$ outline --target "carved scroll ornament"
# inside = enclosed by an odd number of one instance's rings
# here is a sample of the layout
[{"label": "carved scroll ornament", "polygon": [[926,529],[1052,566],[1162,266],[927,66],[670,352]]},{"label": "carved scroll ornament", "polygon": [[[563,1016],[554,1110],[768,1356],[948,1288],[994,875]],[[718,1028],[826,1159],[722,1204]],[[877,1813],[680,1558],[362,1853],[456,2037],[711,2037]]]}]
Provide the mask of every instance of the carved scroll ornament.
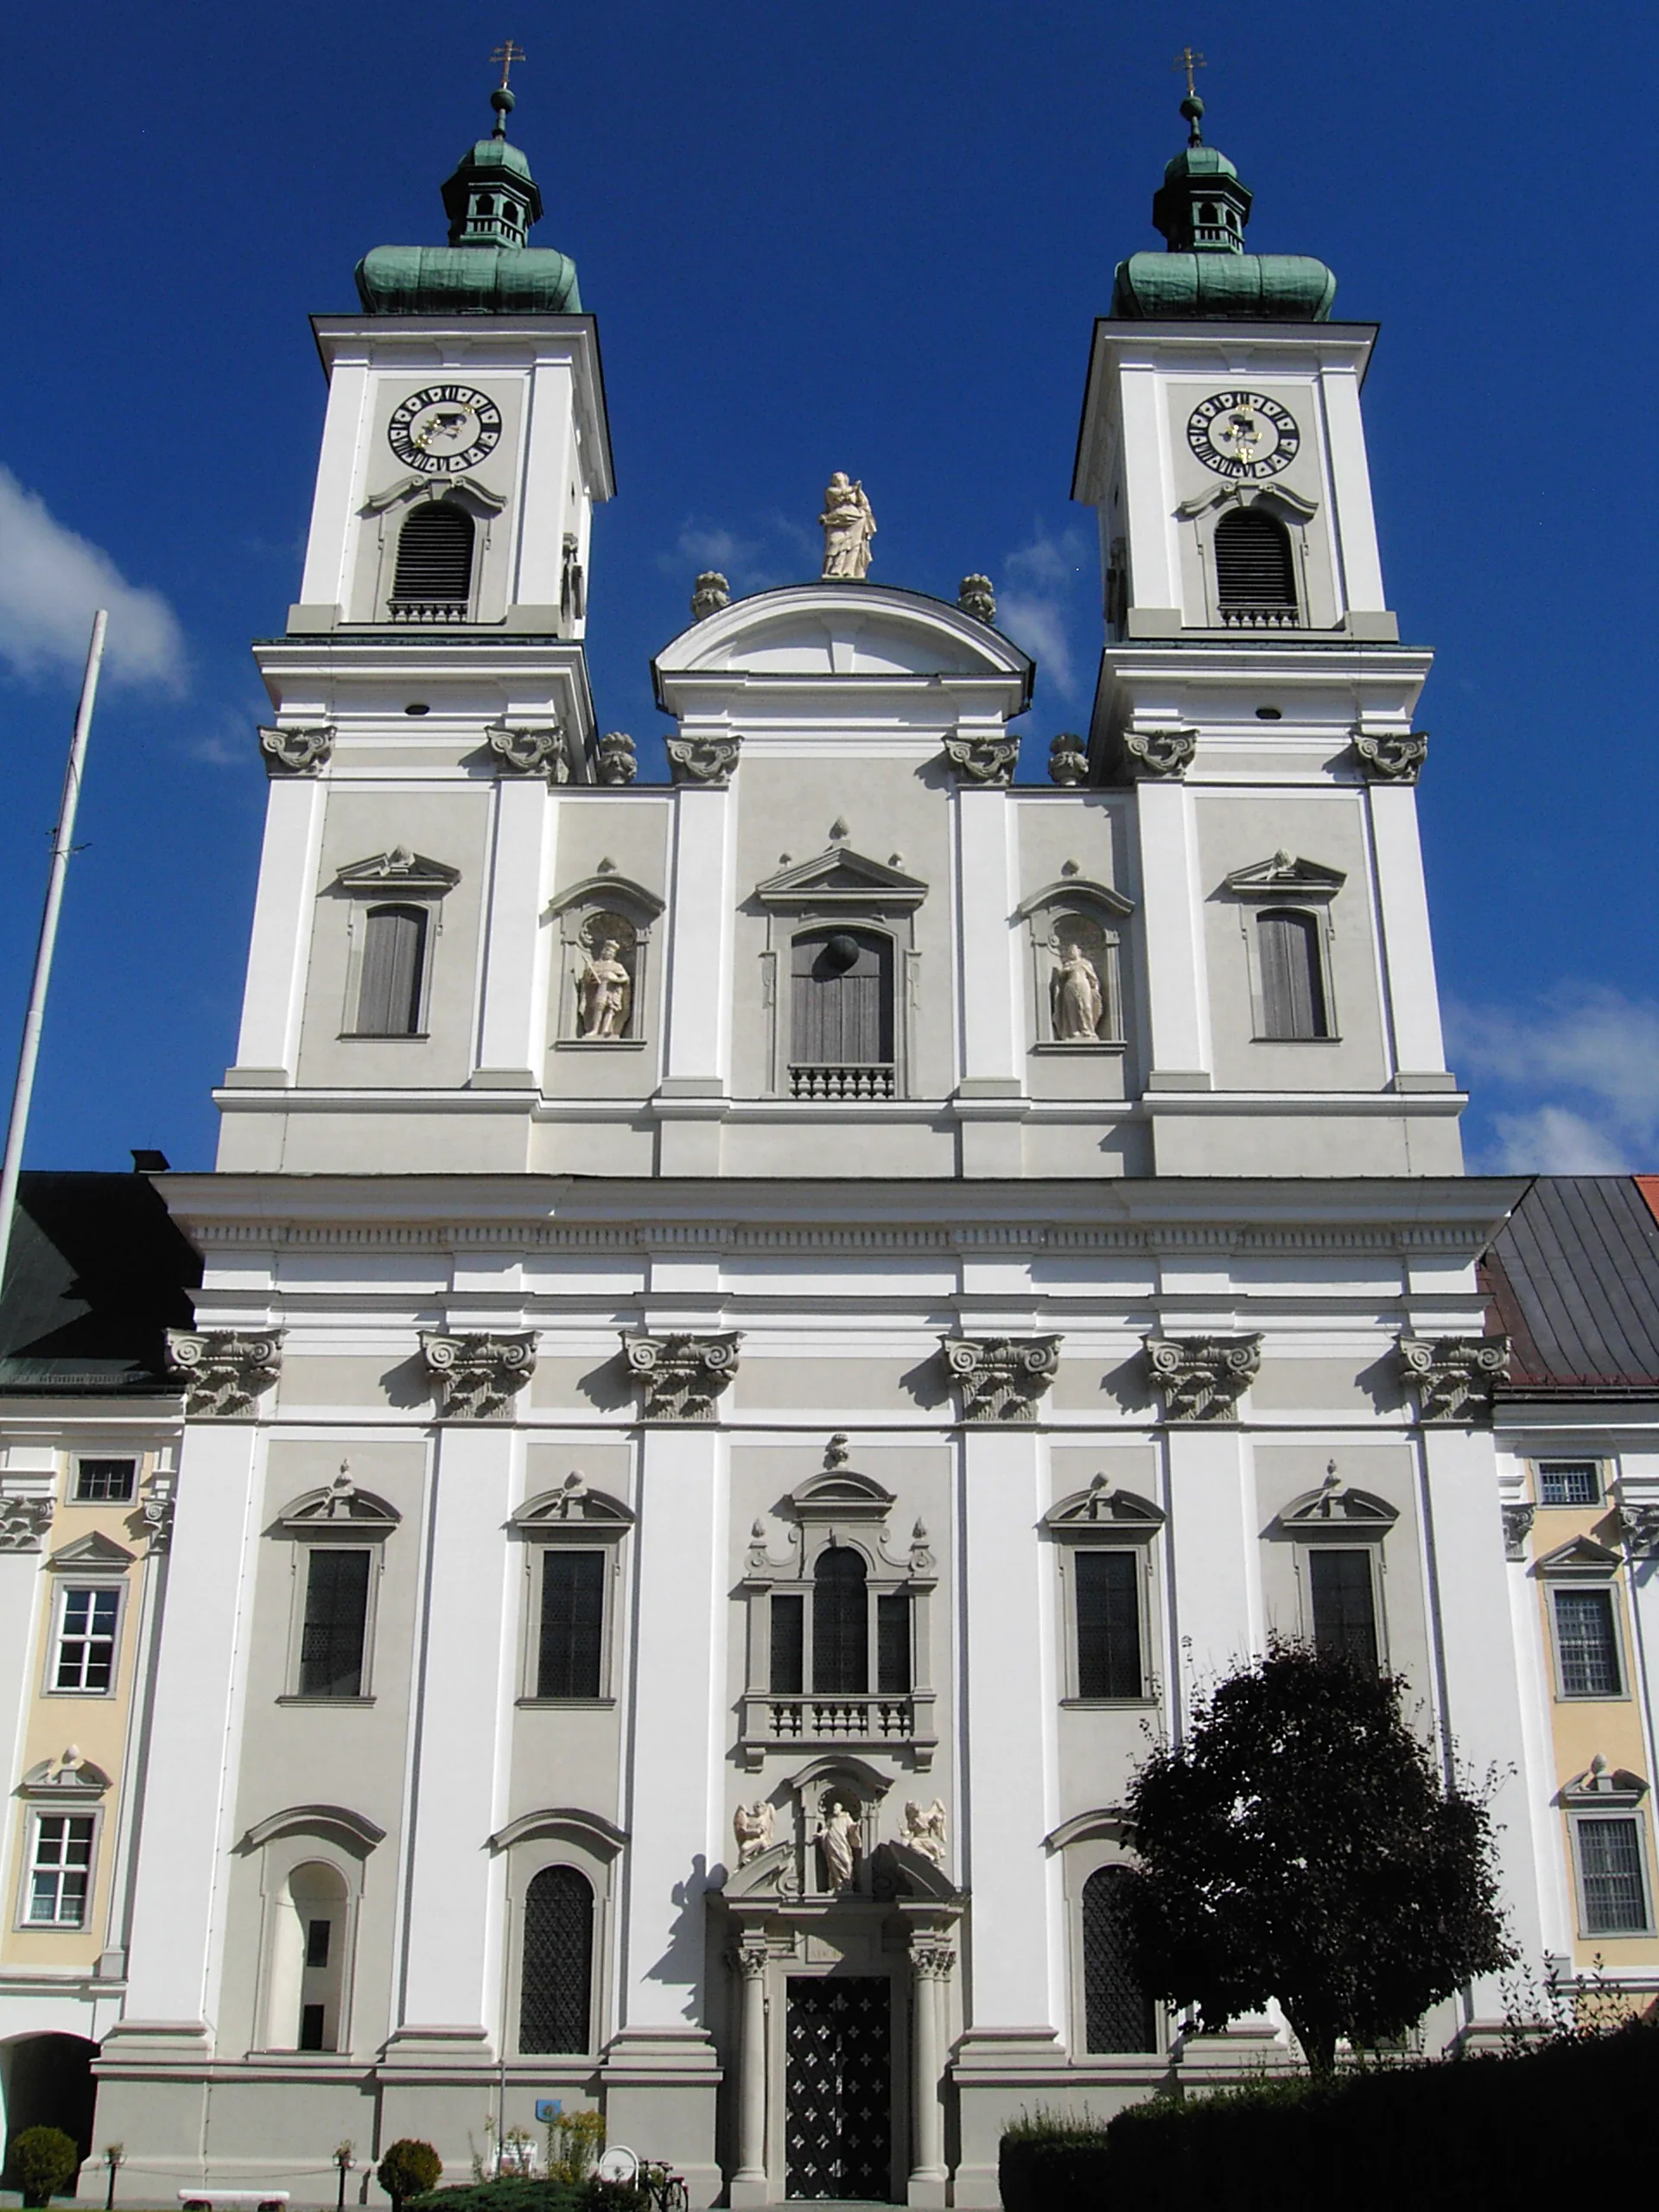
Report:
[{"label": "carved scroll ornament", "polygon": [[259,1399],[277,1380],[281,1365],[282,1331],[275,1330],[255,1334],[224,1330],[194,1332],[169,1329],[167,1333],[167,1365],[184,1382],[186,1419],[249,1419],[257,1414]]},{"label": "carved scroll ornament", "polygon": [[259,730],[260,743],[268,774],[316,776],[331,757],[336,732],[334,724],[284,728],[262,726]]},{"label": "carved scroll ornament", "polygon": [[1426,760],[1429,734],[1421,731],[1408,734],[1375,734],[1356,730],[1353,740],[1354,750],[1365,780],[1414,784]]},{"label": "carved scroll ornament", "polygon": [[726,788],[740,759],[741,740],[738,736],[700,738],[672,737],[667,741],[666,749],[673,779],[677,784],[691,784],[716,788]]},{"label": "carved scroll ornament", "polygon": [[1620,1518],[1622,1531],[1630,1551],[1634,1556],[1651,1557],[1659,1554],[1659,1503],[1626,1504],[1621,1509]]},{"label": "carved scroll ornament", "polygon": [[1513,1561],[1523,1561],[1527,1555],[1527,1541],[1534,1523],[1535,1509],[1529,1501],[1503,1503],[1501,1510],[1505,1559]]},{"label": "carved scroll ornament", "polygon": [[1476,1338],[1447,1338],[1430,1341],[1402,1336],[1397,1348],[1405,1379],[1417,1389],[1421,1419],[1425,1422],[1476,1422],[1491,1416],[1494,1385],[1509,1377],[1510,1342],[1505,1334]]},{"label": "carved scroll ornament", "polygon": [[1005,785],[1012,782],[1019,750],[1019,739],[1012,734],[995,737],[952,736],[945,740],[944,751],[946,760],[962,781],[983,785]]},{"label": "carved scroll ornament", "polygon": [[642,1389],[642,1416],[645,1421],[707,1421],[714,1417],[715,1400],[725,1390],[737,1370],[741,1335],[735,1332],[716,1336],[670,1335],[659,1338],[644,1334],[627,1336],[624,1340],[627,1364]]},{"label": "carved scroll ornament", "polygon": [[54,1501],[50,1494],[37,1493],[18,1494],[0,1489],[0,1554],[40,1552],[54,1516]]},{"label": "carved scroll ornament", "polygon": [[1150,1334],[1143,1340],[1149,1369],[1164,1397],[1166,1418],[1172,1422],[1220,1420],[1230,1415],[1260,1370],[1262,1336],[1254,1334],[1232,1338],[1214,1337],[1170,1338]]},{"label": "carved scroll ornament", "polygon": [[420,1346],[428,1373],[439,1397],[442,1419],[478,1421],[509,1419],[517,1393],[533,1373],[536,1363],[535,1334],[459,1333],[452,1336],[423,1332]]},{"label": "carved scroll ornament", "polygon": [[948,1370],[960,1384],[963,1422],[1034,1422],[1038,1401],[1046,1394],[1058,1371],[1062,1338],[1058,1335],[1027,1338],[941,1338],[942,1353]]},{"label": "carved scroll ornament", "polygon": [[1177,779],[1184,776],[1196,753],[1197,731],[1190,728],[1144,732],[1127,731],[1122,737],[1122,748],[1128,773],[1136,779]]},{"label": "carved scroll ornament", "polygon": [[558,724],[513,727],[499,722],[486,729],[486,744],[505,772],[516,775],[544,777],[551,784],[563,785],[569,780],[570,771],[563,730]]}]

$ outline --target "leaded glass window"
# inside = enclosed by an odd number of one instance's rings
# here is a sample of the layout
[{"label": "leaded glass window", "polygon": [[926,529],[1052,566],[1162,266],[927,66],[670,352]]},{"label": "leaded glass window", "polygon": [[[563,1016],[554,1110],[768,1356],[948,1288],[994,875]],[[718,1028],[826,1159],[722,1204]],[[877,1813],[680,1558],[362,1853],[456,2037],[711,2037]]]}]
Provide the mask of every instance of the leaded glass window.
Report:
[{"label": "leaded glass window", "polygon": [[305,1611],[301,1643],[299,1694],[306,1697],[355,1698],[362,1694],[371,1558],[368,1550],[329,1548],[314,1548],[308,1554]]},{"label": "leaded glass window", "polygon": [[543,1553],[543,1580],[537,1695],[543,1698],[594,1699],[602,1694],[605,1555],[598,1552],[550,1548]]},{"label": "leaded glass window", "polygon": [[1147,2052],[1158,2048],[1154,2002],[1135,1975],[1126,1910],[1132,1871],[1120,1865],[1097,1868],[1083,1885],[1082,1916],[1086,2050],[1090,2053]]},{"label": "leaded glass window", "polygon": [[817,1694],[865,1694],[869,1688],[868,1606],[865,1561],[858,1553],[844,1546],[826,1550],[816,1563],[812,1613],[812,1689]]},{"label": "leaded glass window", "polygon": [[1143,1694],[1141,1631],[1140,1612],[1140,1560],[1132,1553],[1081,1550],[1075,1556],[1075,1602],[1077,1643],[1077,1694],[1086,1699],[1140,1699]]},{"label": "leaded glass window", "polygon": [[1370,1669],[1379,1662],[1372,1563],[1369,1550],[1351,1547],[1338,1549],[1314,1549],[1308,1555],[1314,1645],[1320,1652],[1344,1654]]},{"label": "leaded glass window", "polygon": [[524,1905],[519,2048],[524,2054],[584,2053],[591,2048],[594,1894],[588,1879],[569,1866],[542,1868],[529,1883]]}]

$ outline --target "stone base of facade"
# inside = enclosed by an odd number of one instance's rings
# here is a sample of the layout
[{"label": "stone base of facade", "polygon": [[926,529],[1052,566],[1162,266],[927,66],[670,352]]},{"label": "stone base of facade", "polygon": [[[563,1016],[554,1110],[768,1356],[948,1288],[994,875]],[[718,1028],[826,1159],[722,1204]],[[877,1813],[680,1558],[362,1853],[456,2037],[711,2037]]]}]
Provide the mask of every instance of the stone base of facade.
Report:
[{"label": "stone base of facade", "polygon": [[623,2030],[610,2044],[600,2073],[610,2145],[626,2145],[643,2158],[664,2159],[683,2175],[692,2208],[709,2207],[724,2193],[724,2177],[716,2158],[717,2094],[724,2076],[712,2038],[703,2030],[690,2027]]}]

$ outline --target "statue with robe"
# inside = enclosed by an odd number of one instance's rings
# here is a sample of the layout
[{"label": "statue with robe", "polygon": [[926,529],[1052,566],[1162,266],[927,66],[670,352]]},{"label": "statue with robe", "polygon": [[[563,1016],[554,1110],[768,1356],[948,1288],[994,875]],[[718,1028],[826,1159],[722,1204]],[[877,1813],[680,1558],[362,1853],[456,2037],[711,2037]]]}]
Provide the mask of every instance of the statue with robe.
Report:
[{"label": "statue with robe", "polygon": [[824,494],[824,511],[819,518],[824,532],[824,550],[821,580],[862,580],[868,573],[871,557],[870,542],[876,531],[876,522],[861,482],[851,482],[844,472],[836,471]]},{"label": "statue with robe", "polygon": [[628,969],[618,957],[620,946],[614,938],[604,939],[595,957],[591,957],[578,982],[579,1039],[587,1040],[618,1039],[626,1034],[632,982]]},{"label": "statue with robe", "polygon": [[1053,1035],[1057,1041],[1092,1041],[1098,1037],[1104,1008],[1103,995],[1096,967],[1076,941],[1059,945],[1060,960],[1051,980],[1051,1004]]},{"label": "statue with robe", "polygon": [[826,1885],[831,1891],[839,1891],[850,1885],[854,1878],[858,1853],[858,1821],[855,1813],[838,1797],[828,1797],[823,1802],[817,1840],[822,1850]]}]

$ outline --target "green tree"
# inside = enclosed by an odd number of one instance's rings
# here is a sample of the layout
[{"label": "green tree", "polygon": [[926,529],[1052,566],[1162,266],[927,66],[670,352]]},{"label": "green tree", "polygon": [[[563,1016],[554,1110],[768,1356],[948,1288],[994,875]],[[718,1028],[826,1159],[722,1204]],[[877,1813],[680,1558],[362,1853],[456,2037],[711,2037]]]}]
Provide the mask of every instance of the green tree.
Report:
[{"label": "green tree", "polygon": [[1344,1656],[1276,1641],[1265,1657],[1223,1682],[1197,1708],[1185,1742],[1154,1752],[1132,1780],[1126,1808],[1140,1866],[1128,1897],[1132,1937],[1145,1986],[1179,2005],[1196,2005],[1208,2030],[1275,1999],[1295,2032],[1313,2076],[1330,2077],[1339,2037],[1363,2045],[1404,2034],[1432,2005],[1510,1959],[1497,1908],[1489,1815],[1478,1800],[1446,1783],[1401,1709],[1406,1683]]},{"label": "green tree", "polygon": [[22,2129],[10,2142],[8,2163],[20,2181],[24,2207],[47,2207],[52,2196],[65,2188],[80,2163],[77,2141],[61,2130],[47,2125]]},{"label": "green tree", "polygon": [[379,2162],[376,2175],[383,2190],[391,2198],[395,2212],[400,2212],[404,2200],[435,2187],[442,2177],[442,2163],[433,2145],[416,2139],[402,2139],[390,2145]]}]

